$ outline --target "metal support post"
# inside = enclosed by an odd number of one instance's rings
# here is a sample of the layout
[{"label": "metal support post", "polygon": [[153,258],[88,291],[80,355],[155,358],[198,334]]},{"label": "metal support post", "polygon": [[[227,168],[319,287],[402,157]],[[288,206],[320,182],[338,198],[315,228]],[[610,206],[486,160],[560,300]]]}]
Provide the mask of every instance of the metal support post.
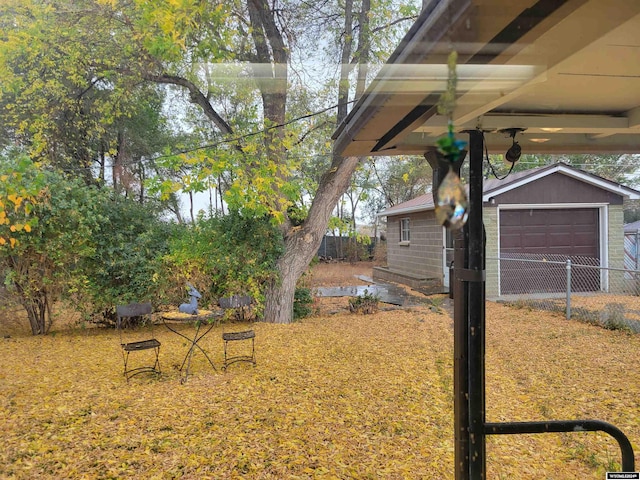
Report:
[{"label": "metal support post", "polygon": [[[623,471],[632,472],[635,466],[632,445],[622,431],[610,424],[596,420],[579,420],[561,421],[486,423],[485,406],[485,237],[482,210],[483,175],[482,171],[484,144],[483,133],[478,130],[468,131],[470,138],[469,147],[469,205],[468,220],[463,232],[456,232],[454,259],[454,278],[450,280],[454,289],[454,374],[455,480],[486,480],[486,434],[523,434],[557,432],[603,431],[614,437],[618,442],[621,450]],[[571,262],[567,260],[568,287],[567,304],[570,310]]]},{"label": "metal support post", "polygon": [[484,264],[485,252],[482,204],[483,184],[483,163],[484,143],[482,131],[472,129],[469,133],[469,216],[467,225],[468,231],[468,270],[466,275],[468,283],[468,343],[469,355],[468,359],[469,391],[468,405],[469,413],[469,479],[476,480],[486,479],[486,447],[484,426],[485,420],[485,275]]},{"label": "metal support post", "polygon": [[[455,473],[455,480],[463,480],[468,479],[469,452],[468,367],[468,336],[467,307],[468,283],[461,280],[463,272],[468,264],[467,245],[467,229],[454,231],[454,263],[453,274],[449,280],[454,300],[454,432],[455,444],[454,451]],[[425,157],[433,169],[433,180],[432,185],[435,203],[437,202],[436,193],[440,183],[451,167],[459,175],[461,166],[466,155],[461,155],[453,164],[434,150],[425,153]]]},{"label": "metal support post", "polygon": [[468,340],[467,307],[468,283],[461,280],[461,275],[466,263],[466,229],[455,231],[454,244],[454,276],[449,280],[454,293],[454,436],[455,445],[454,452],[455,480],[467,480],[469,468],[469,423],[468,394]]},{"label": "metal support post", "polygon": [[571,319],[571,280],[572,282],[571,275],[571,260],[567,258],[566,263],[566,273],[567,271],[566,278],[567,282],[566,293],[566,318],[567,320]]}]

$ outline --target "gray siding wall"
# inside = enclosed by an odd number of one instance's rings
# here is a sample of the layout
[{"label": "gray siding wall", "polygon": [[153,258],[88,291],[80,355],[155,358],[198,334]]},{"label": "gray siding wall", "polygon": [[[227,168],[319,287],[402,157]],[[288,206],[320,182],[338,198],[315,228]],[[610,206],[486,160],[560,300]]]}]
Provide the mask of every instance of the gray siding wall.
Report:
[{"label": "gray siding wall", "polygon": [[498,247],[498,227],[497,208],[489,207],[483,207],[483,218],[486,237],[487,235],[486,250],[486,296],[496,296],[498,293],[498,283],[499,279],[498,272],[498,263],[495,259],[499,256]]},{"label": "gray siding wall", "polygon": [[[624,244],[623,207],[620,205],[609,205],[608,210],[608,264],[609,268],[624,269]],[[624,273],[621,271],[611,270],[609,273],[609,293],[619,293],[619,289],[624,285]]]},{"label": "gray siding wall", "polygon": [[624,268],[624,238],[623,215],[623,207],[620,205],[609,205],[608,210],[608,266],[612,268]]},{"label": "gray siding wall", "polygon": [[[442,227],[435,221],[435,213],[430,211],[387,217],[387,263],[389,270],[399,272],[417,278],[435,278],[442,279],[443,232]],[[400,222],[401,218],[410,218],[410,241],[407,245],[400,242]]]},{"label": "gray siding wall", "polygon": [[524,204],[535,203],[539,204],[550,203],[606,203],[614,205],[622,205],[623,197],[617,194],[560,173],[555,173],[516,188],[495,197],[496,204]]}]

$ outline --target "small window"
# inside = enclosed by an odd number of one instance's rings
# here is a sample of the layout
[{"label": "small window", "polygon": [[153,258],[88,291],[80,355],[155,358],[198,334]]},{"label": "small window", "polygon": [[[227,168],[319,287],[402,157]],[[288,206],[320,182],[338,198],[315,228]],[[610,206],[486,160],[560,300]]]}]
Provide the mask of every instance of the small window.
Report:
[{"label": "small window", "polygon": [[400,241],[408,243],[410,240],[410,219],[408,218],[404,218],[400,220]]},{"label": "small window", "polygon": [[453,249],[454,247],[454,238],[452,232],[449,228],[444,228],[445,234],[445,248],[449,249]]}]

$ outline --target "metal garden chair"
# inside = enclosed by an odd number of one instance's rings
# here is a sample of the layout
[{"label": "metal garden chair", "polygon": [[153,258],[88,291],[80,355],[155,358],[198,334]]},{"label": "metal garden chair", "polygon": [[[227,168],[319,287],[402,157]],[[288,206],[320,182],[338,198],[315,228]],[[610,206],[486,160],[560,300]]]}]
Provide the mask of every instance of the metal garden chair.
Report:
[{"label": "metal garden chair", "polygon": [[[127,305],[119,305],[116,307],[117,321],[117,328],[119,332],[124,364],[124,375],[127,381],[132,377],[141,373],[150,372],[158,375],[161,374],[159,360],[159,352],[161,344],[153,335],[153,323],[151,315],[153,311],[151,303],[132,303]],[[130,360],[129,355],[134,352],[141,352],[146,350],[152,350],[155,357],[155,360],[152,355],[147,365],[131,367],[129,363]],[[129,324],[132,317],[142,317],[141,328],[130,328],[125,335],[124,328],[133,326]],[[144,328],[145,338],[141,339]]]},{"label": "metal garden chair", "polygon": [[[253,329],[234,332],[226,332],[221,335],[224,342],[224,363],[222,368],[225,372],[227,367],[232,364],[238,362],[250,362],[255,367],[257,363],[255,353],[255,333]],[[250,296],[243,296],[235,295],[233,296],[219,299],[218,303],[220,307],[226,311],[233,310],[236,319],[242,322],[246,320],[246,316],[247,312],[251,307],[253,300]],[[239,353],[231,353],[230,348],[230,342],[251,341],[250,351],[248,348],[243,352]]]}]

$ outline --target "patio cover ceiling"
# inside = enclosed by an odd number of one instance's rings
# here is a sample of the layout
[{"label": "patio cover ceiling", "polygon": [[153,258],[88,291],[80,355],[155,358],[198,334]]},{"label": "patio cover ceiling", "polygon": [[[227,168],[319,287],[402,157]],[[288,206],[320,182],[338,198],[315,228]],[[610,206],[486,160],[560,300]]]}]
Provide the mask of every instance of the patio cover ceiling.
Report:
[{"label": "patio cover ceiling", "polygon": [[437,113],[437,102],[446,85],[446,59],[453,46],[458,53],[458,72],[457,107],[453,117],[456,130],[483,129],[490,153],[504,153],[513,140],[503,129],[522,128],[516,137],[524,153],[640,153],[640,0],[431,0],[403,40],[333,136],[337,152],[343,156],[421,154],[433,148],[437,139],[447,132],[447,119]]}]

